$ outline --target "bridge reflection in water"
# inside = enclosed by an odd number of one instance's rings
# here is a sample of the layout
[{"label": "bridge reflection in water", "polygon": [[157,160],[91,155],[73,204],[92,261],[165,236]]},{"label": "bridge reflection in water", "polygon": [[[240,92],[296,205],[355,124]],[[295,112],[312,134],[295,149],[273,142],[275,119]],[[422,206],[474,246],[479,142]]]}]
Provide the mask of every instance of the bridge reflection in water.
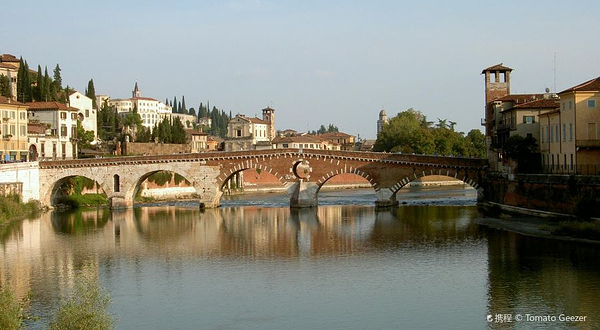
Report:
[{"label": "bridge reflection in water", "polygon": [[[33,293],[32,310],[47,316],[60,297],[72,288],[74,276],[80,269],[96,274],[111,293],[121,328],[166,328],[175,317],[185,329],[200,324],[215,328],[229,324],[259,328],[280,328],[287,324],[292,329],[327,327],[392,328],[400,323],[408,328],[486,328],[485,314],[520,313],[596,315],[600,300],[600,251],[593,246],[531,238],[478,226],[475,221],[480,216],[474,206],[407,205],[396,209],[376,212],[374,207],[346,205],[304,209],[243,207],[200,210],[178,206],[144,207],[122,211],[96,210],[44,214],[38,219],[24,221],[6,229],[0,237],[0,285],[8,284],[19,297]],[[437,318],[425,317],[435,310]],[[286,316],[277,324],[276,316]],[[248,315],[241,321],[236,318],[240,315]],[[460,321],[452,316],[461,314]]]}]

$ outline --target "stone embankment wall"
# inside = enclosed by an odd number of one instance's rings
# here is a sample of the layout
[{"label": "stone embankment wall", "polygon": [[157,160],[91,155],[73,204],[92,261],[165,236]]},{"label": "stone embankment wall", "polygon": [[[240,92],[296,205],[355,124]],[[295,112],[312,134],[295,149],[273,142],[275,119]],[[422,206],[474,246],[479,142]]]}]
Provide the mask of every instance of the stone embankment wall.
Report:
[{"label": "stone embankment wall", "polygon": [[25,162],[21,163],[0,164],[0,182],[4,187],[4,191],[8,193],[17,191],[21,194],[23,202],[27,202],[31,200],[39,200],[39,177],[40,175],[38,162]]},{"label": "stone embankment wall", "polygon": [[485,202],[491,202],[509,206],[547,212],[583,216],[600,217],[600,176],[551,175],[535,174],[524,174],[512,176],[490,173],[482,185]]},{"label": "stone embankment wall", "polygon": [[123,155],[167,155],[183,153],[191,153],[191,144],[176,144],[154,143],[135,143],[129,142],[123,144]]}]

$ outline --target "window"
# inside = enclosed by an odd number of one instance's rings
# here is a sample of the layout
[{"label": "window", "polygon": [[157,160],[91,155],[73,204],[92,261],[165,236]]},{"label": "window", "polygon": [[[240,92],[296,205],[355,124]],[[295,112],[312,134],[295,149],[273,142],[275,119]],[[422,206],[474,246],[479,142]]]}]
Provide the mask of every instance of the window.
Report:
[{"label": "window", "polygon": [[588,100],[587,103],[588,108],[595,108],[596,106],[596,102],[593,98],[592,100]]},{"label": "window", "polygon": [[60,134],[62,137],[66,137],[67,135],[67,129],[66,125],[62,125],[61,127]]},{"label": "window", "polygon": [[571,122],[569,125],[569,141],[573,141],[573,125]]},{"label": "window", "polygon": [[573,104],[571,100],[569,102],[569,109],[572,109],[572,106]]},{"label": "window", "polygon": [[77,138],[77,127],[76,125],[72,125],[71,128],[71,137],[73,138]]},{"label": "window", "polygon": [[10,114],[10,118],[12,119],[16,119],[16,115],[15,111],[11,111]]},{"label": "window", "polygon": [[10,135],[15,136],[16,134],[16,125],[10,125]]},{"label": "window", "polygon": [[66,119],[67,117],[67,116],[66,112],[60,112],[60,119]]},{"label": "window", "polygon": [[40,146],[41,156],[42,158],[45,157],[45,146],[44,142],[41,142]]},{"label": "window", "polygon": [[62,143],[61,145],[62,149],[62,158],[63,160],[66,159],[66,143]]},{"label": "window", "polygon": [[27,134],[26,126],[25,125],[21,125],[20,128],[20,135],[22,136],[26,136]]},{"label": "window", "polygon": [[20,112],[20,119],[22,120],[26,120],[26,112]]},{"label": "window", "polygon": [[52,157],[55,158],[56,158],[57,154],[57,147],[56,143],[53,143],[53,150]]},{"label": "window", "polygon": [[556,132],[555,137],[556,135],[556,142],[559,142],[560,141],[559,126],[560,125],[556,125],[555,128]]},{"label": "window", "polygon": [[542,126],[541,129],[541,142],[543,143],[547,142],[545,140],[545,131],[546,127],[544,126]]},{"label": "window", "polygon": [[562,127],[562,132],[563,142],[567,141],[566,140],[566,124],[563,124]]},{"label": "window", "polygon": [[572,170],[573,168],[573,164],[574,166],[573,161],[573,154],[570,154],[570,166]]},{"label": "window", "polygon": [[527,124],[531,124],[535,123],[535,117],[533,116],[524,116],[523,119],[523,123]]},{"label": "window", "polygon": [[550,130],[550,137],[549,142],[554,142],[554,131],[552,127],[552,125],[549,126]]},{"label": "window", "polygon": [[562,110],[565,110],[565,102],[562,102]]},{"label": "window", "polygon": [[71,119],[73,120],[77,120],[77,114],[73,112],[72,114],[71,112]]},{"label": "window", "polygon": [[119,175],[116,175],[115,173],[114,178],[114,192],[120,192],[120,180]]},{"label": "window", "polygon": [[8,113],[5,109],[2,113],[2,117],[4,118],[8,118]]}]

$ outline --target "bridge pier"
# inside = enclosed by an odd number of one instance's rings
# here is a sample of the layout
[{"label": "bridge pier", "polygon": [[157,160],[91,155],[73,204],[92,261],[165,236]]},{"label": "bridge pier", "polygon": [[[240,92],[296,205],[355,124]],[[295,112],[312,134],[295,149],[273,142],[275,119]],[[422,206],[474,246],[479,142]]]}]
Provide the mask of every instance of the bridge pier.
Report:
[{"label": "bridge pier", "polygon": [[377,199],[375,202],[376,208],[384,208],[396,206],[398,205],[398,201],[396,199],[396,193],[392,191],[388,188],[384,188],[377,191]]},{"label": "bridge pier", "polygon": [[116,210],[133,208],[133,200],[127,200],[124,196],[120,195],[116,195],[116,196],[109,197],[109,208],[112,210]]},{"label": "bridge pier", "polygon": [[318,194],[319,187],[317,183],[311,182],[304,182],[301,180],[293,184],[287,189],[291,196],[290,199],[290,208],[302,208],[317,207],[318,205],[317,192]]}]

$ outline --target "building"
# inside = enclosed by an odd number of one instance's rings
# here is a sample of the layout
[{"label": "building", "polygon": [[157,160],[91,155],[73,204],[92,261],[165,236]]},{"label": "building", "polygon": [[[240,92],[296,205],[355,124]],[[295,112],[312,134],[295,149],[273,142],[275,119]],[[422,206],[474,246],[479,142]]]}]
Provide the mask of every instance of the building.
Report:
[{"label": "building", "polygon": [[10,85],[11,95],[15,101],[17,97],[17,76],[20,64],[20,61],[14,56],[10,54],[0,54],[0,76],[6,76],[8,79]]},{"label": "building", "polygon": [[254,150],[267,149],[272,148],[271,141],[275,136],[274,109],[268,107],[263,110],[263,118],[261,119],[255,117],[251,118],[238,114],[228,122],[227,134],[224,143],[224,151]]},{"label": "building", "polygon": [[221,138],[217,136],[208,136],[207,139],[207,151],[214,151],[223,150],[223,145],[224,139]]},{"label": "building", "polygon": [[384,125],[388,123],[389,121],[388,117],[385,111],[385,110],[382,109],[379,114],[379,118],[377,122],[377,136],[379,136],[379,135],[383,129]]},{"label": "building", "polygon": [[186,129],[185,131],[186,135],[186,139],[191,147],[191,152],[194,153],[203,152],[208,150],[208,134],[201,131],[203,130]]},{"label": "building", "polygon": [[351,151],[354,150],[356,139],[356,137],[352,135],[341,132],[327,132],[329,133],[324,133],[316,136],[320,139],[328,141],[328,142],[337,144],[341,146],[341,150]]},{"label": "building", "polygon": [[81,123],[83,128],[87,131],[94,131],[94,140],[97,140],[97,110],[93,108],[93,102],[90,98],[83,94],[79,92],[75,91],[69,95],[69,105],[79,110],[78,114],[78,118]]},{"label": "building", "polygon": [[[510,136],[519,135],[525,137],[529,135],[539,139],[539,116],[541,112],[552,110],[552,103],[555,98],[552,94],[511,94],[510,87],[510,75],[513,70],[501,63],[485,69],[481,73],[485,75],[485,117],[481,123],[485,127],[487,156],[492,170],[499,171],[509,171],[509,168],[504,166],[502,162],[503,147]],[[539,103],[531,103],[539,100],[546,100]]]},{"label": "building", "polygon": [[337,143],[329,141],[325,139],[321,139],[317,136],[311,135],[301,135],[297,136],[282,136],[274,138],[272,141],[273,148],[278,149],[294,148],[295,149],[306,149],[329,150],[340,150],[341,145]]},{"label": "building", "polygon": [[172,108],[162,102],[152,98],[142,97],[137,82],[136,82],[131,98],[123,99],[109,99],[108,104],[116,109],[118,113],[124,116],[128,113],[133,112],[135,108],[141,118],[143,126],[151,130],[156,125],[166,117],[170,119]]},{"label": "building", "polygon": [[27,126],[27,113],[28,105],[18,102],[6,97],[0,96],[0,113],[2,117],[2,122],[0,134],[2,138],[2,162],[27,161],[28,157]]},{"label": "building", "polygon": [[600,76],[558,93],[560,107],[552,111],[548,112],[541,116],[540,146],[542,157],[542,164],[545,170],[549,172],[589,174],[600,174],[600,135],[598,131],[598,124],[600,120]]},{"label": "building", "polygon": [[184,126],[186,128],[193,128],[193,124],[197,121],[197,117],[193,115],[180,113],[171,113],[168,115],[171,119],[178,118],[179,118],[181,122]]},{"label": "building", "polygon": [[40,157],[51,159],[73,159],[77,158],[77,124],[79,109],[54,101],[52,102],[33,102],[27,103],[28,109],[29,124],[45,124],[47,129],[44,139],[38,138],[37,142],[31,144],[31,150],[37,152]]}]

